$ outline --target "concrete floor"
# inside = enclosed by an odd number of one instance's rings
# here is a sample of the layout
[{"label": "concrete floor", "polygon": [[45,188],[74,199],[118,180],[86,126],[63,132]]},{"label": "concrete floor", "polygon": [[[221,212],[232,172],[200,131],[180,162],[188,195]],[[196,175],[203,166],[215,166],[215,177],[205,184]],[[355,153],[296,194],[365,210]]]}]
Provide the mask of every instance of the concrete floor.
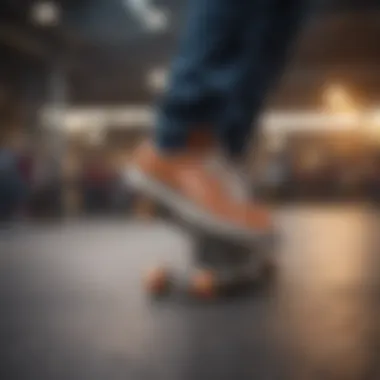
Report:
[{"label": "concrete floor", "polygon": [[278,210],[277,218],[282,234],[282,243],[278,251],[280,269],[276,284],[243,298],[226,300],[203,305],[174,301],[152,302],[146,297],[140,284],[140,272],[162,260],[180,268],[187,264],[190,247],[187,237],[170,227],[156,223],[109,221],[73,221],[54,225],[21,227],[0,232],[0,337],[1,347],[0,378],[55,380],[158,380],[289,379],[293,380],[336,379],[380,379],[379,298],[378,243],[375,238],[378,231],[378,216],[368,208],[352,207],[309,208],[305,207]]}]

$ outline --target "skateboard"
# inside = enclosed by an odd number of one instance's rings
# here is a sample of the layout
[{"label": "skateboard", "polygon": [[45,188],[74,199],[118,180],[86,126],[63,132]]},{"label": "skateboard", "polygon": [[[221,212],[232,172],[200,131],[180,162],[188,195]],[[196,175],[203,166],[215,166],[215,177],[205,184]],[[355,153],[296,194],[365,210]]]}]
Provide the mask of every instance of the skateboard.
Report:
[{"label": "skateboard", "polygon": [[274,233],[255,238],[248,242],[235,240],[228,236],[215,233],[207,232],[179,218],[166,210],[161,210],[160,217],[180,228],[185,230],[189,235],[193,243],[190,269],[184,274],[176,274],[172,269],[162,266],[158,266],[149,271],[144,278],[145,286],[148,293],[154,297],[164,297],[174,293],[186,294],[199,299],[211,299],[248,289],[257,284],[264,282],[271,277],[275,270],[274,249]]}]

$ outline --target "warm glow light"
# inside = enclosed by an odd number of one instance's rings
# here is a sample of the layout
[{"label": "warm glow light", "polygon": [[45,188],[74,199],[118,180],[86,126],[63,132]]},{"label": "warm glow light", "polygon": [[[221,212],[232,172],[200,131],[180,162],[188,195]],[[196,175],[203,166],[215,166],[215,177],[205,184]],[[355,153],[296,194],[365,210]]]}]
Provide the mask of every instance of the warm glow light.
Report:
[{"label": "warm glow light", "polygon": [[376,111],[378,112],[374,112],[366,117],[365,120],[365,125],[367,130],[370,137],[375,143],[380,144],[380,111]]},{"label": "warm glow light", "polygon": [[337,113],[351,113],[357,111],[358,105],[351,95],[344,86],[340,85],[332,85],[326,89],[324,95],[323,94],[325,108],[330,112]]},{"label": "warm glow light", "polygon": [[372,120],[372,123],[373,127],[380,131],[380,110],[376,112],[373,112],[371,120]]}]

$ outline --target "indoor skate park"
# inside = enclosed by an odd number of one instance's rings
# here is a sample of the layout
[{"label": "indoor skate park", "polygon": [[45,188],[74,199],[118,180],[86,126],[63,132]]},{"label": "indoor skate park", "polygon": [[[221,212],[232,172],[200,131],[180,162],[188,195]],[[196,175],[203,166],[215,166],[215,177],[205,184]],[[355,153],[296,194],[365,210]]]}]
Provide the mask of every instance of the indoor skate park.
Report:
[{"label": "indoor skate park", "polygon": [[124,186],[123,173],[133,146],[151,132],[154,114],[150,107],[165,85],[165,73],[176,40],[183,3],[176,1],[11,1],[1,1],[0,43],[1,55],[1,128],[0,167],[6,163],[10,151],[17,160],[16,171],[9,176],[0,176],[0,288],[1,378],[61,380],[139,379],[239,379],[344,380],[379,379],[379,239],[380,149],[378,45],[380,14],[375,1],[337,1],[321,5],[312,22],[304,28],[296,53],[263,116],[260,140],[251,168],[260,180],[254,190],[272,206],[279,237],[274,248],[275,273],[242,294],[203,300],[182,295],[153,299],[144,288],[144,272],[161,263],[181,272],[191,265],[192,236],[187,230],[164,220],[159,209]]}]

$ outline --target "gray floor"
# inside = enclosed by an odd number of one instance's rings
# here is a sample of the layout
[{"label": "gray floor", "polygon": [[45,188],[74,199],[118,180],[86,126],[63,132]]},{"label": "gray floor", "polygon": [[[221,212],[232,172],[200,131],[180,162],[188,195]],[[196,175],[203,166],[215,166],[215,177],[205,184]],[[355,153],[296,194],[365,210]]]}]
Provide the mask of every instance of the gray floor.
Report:
[{"label": "gray floor", "polygon": [[378,313],[378,292],[379,288],[377,231],[378,219],[375,213],[362,207],[302,208],[279,209],[277,216],[282,238],[277,257],[280,267],[277,283],[242,298],[225,300],[204,305],[177,301],[152,302],[146,297],[140,284],[140,273],[161,260],[181,269],[187,265],[190,247],[186,236],[165,225],[115,221],[75,221],[47,226],[26,226],[0,232],[0,328],[1,354],[0,375],[1,379],[76,380],[133,380],[290,379],[294,380],[333,379],[380,379],[376,364],[379,360]]}]

